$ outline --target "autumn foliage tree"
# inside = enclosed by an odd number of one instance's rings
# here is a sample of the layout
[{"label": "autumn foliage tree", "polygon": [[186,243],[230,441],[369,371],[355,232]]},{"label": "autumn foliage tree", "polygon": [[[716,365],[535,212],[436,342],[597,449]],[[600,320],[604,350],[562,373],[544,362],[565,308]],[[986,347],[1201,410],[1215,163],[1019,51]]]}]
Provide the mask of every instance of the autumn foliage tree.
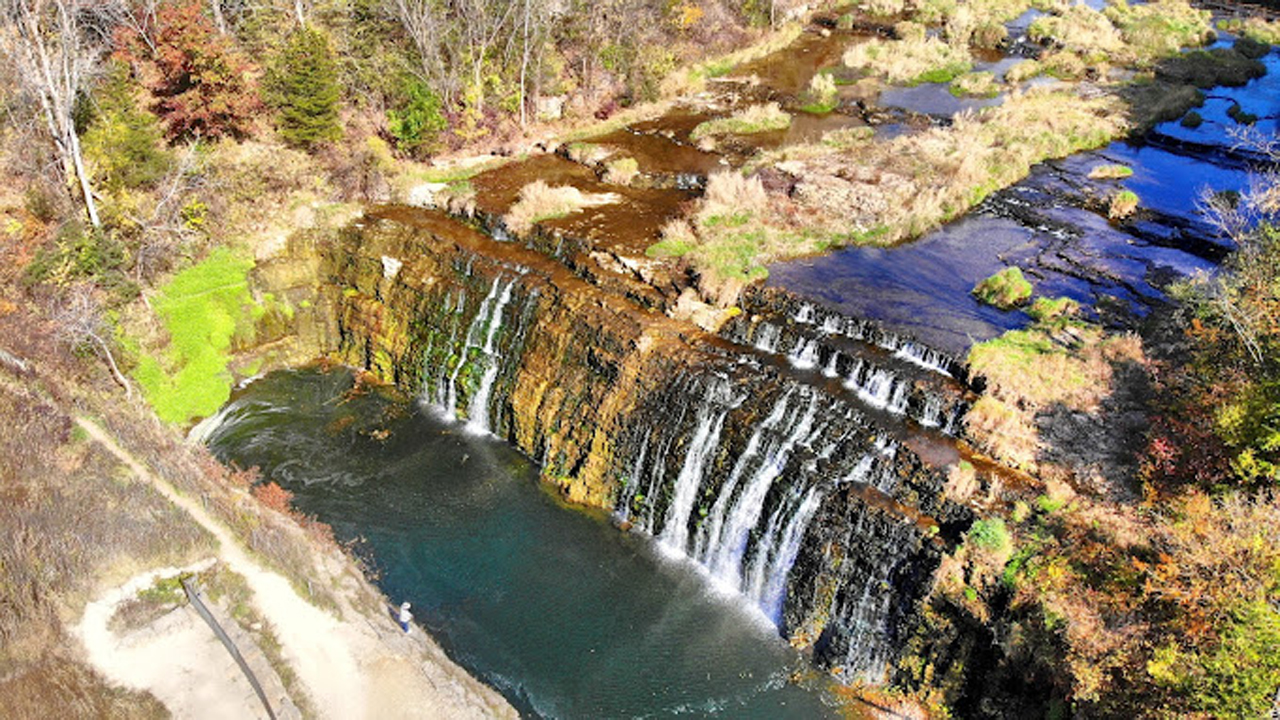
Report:
[{"label": "autumn foliage tree", "polygon": [[261,111],[262,105],[255,82],[257,68],[235,49],[229,36],[218,34],[197,0],[183,2],[160,5],[152,23],[122,27],[117,34],[118,55],[133,66],[138,77],[154,98],[152,109],[162,119],[169,139],[193,137],[215,138],[227,136],[242,137],[249,134],[254,117]]}]

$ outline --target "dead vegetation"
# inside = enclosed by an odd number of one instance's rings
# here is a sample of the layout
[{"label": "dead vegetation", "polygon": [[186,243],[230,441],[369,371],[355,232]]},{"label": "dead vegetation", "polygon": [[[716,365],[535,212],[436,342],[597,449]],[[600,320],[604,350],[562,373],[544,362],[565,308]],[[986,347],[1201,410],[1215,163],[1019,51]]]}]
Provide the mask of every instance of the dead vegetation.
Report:
[{"label": "dead vegetation", "polygon": [[1136,336],[1107,334],[1099,327],[1075,321],[1066,316],[1058,316],[1039,323],[1025,330],[1011,331],[993,340],[976,345],[970,350],[969,362],[974,373],[987,379],[987,392],[972,408],[966,418],[966,426],[972,438],[995,457],[1023,470],[1036,470],[1041,445],[1035,421],[1039,413],[1059,406],[1072,411],[1089,413],[1096,410],[1101,400],[1112,392],[1112,379],[1116,366],[1123,363],[1140,363],[1143,358],[1140,340]]},{"label": "dead vegetation", "polygon": [[[109,687],[67,649],[71,642],[62,619],[74,615],[101,582],[109,583],[145,566],[184,562],[211,548],[210,538],[146,485],[132,481],[113,458],[83,440],[54,396],[40,390],[31,376],[13,374],[14,367],[0,367],[0,413],[8,430],[0,438],[0,668],[0,716],[16,718],[73,717],[162,717],[165,710],[151,697]],[[8,343],[29,339],[28,351],[41,350],[43,367],[76,378],[76,360],[40,338],[40,324],[32,318],[0,317]]]},{"label": "dead vegetation", "polygon": [[703,274],[703,288],[719,302],[732,304],[737,294],[725,290],[732,284],[763,278],[765,265],[774,260],[814,253],[845,244],[887,244],[909,239],[961,214],[993,192],[1021,179],[1036,162],[1107,144],[1127,130],[1117,98],[1095,94],[1085,97],[1071,92],[1033,90],[1011,93],[1002,105],[957,117],[950,127],[940,127],[882,142],[868,142],[867,132],[845,131],[817,143],[790,146],[758,157],[744,171],[769,176],[790,191],[786,197],[763,192],[763,184],[725,177],[696,206],[687,225],[675,225],[649,253],[655,256],[689,257]]},{"label": "dead vegetation", "polygon": [[573,186],[552,186],[541,179],[522,187],[517,201],[508,211],[504,218],[507,228],[517,235],[526,235],[538,222],[564,217],[588,207],[610,204],[618,201],[619,197],[613,193],[585,193]]}]

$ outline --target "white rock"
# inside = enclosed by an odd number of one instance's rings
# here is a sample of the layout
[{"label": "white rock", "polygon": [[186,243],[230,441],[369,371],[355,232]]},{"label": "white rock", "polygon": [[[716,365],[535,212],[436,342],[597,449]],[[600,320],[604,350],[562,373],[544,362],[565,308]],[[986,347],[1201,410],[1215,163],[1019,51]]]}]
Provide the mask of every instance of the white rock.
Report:
[{"label": "white rock", "polygon": [[389,279],[394,279],[402,267],[404,263],[400,260],[389,256],[383,255],[381,258],[383,269],[384,278]]}]

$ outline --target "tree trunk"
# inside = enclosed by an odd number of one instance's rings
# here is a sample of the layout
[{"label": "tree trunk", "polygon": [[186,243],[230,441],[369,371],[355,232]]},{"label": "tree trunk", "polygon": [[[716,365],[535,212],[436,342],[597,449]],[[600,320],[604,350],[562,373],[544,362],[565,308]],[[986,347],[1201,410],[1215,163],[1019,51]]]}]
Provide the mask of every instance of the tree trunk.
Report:
[{"label": "tree trunk", "polygon": [[72,157],[75,173],[77,177],[91,224],[95,228],[101,228],[101,222],[97,210],[95,200],[84,165],[79,140],[73,123],[68,123],[68,129],[70,152]]},{"label": "tree trunk", "polygon": [[99,351],[107,362],[114,379],[119,384],[125,389],[127,399],[132,398],[132,392],[131,385],[121,372],[109,347],[102,338],[96,334],[89,334]]},{"label": "tree trunk", "polygon": [[524,0],[523,39],[523,48],[520,75],[520,122],[522,128],[526,126],[527,120],[527,70],[529,62],[529,0]]},{"label": "tree trunk", "polygon": [[210,0],[211,9],[215,25],[219,33],[227,36],[228,32],[222,6],[222,0]]}]

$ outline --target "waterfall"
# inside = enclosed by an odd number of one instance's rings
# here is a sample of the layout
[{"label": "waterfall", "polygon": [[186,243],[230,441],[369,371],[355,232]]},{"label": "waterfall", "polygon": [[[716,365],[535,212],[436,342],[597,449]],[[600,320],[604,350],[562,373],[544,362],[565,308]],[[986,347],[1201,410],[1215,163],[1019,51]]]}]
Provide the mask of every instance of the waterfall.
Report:
[{"label": "waterfall", "polygon": [[768,323],[760,323],[757,330],[754,345],[756,349],[766,352],[772,353],[776,352],[777,346],[781,333],[781,327]]},{"label": "waterfall", "polygon": [[809,488],[779,535],[778,530],[789,504],[781,504],[770,519],[764,542],[756,555],[752,566],[749,593],[755,599],[764,613],[776,622],[779,618],[785,597],[787,577],[799,552],[804,534],[821,504],[823,496],[816,485]]},{"label": "waterfall", "polygon": [[[468,415],[473,417],[477,410],[483,409],[482,421],[476,423],[476,427],[487,430],[488,417],[487,408],[488,396],[492,389],[492,383],[501,367],[493,343],[502,324],[502,311],[511,299],[511,292],[516,280],[511,278],[504,286],[500,276],[495,278],[467,332],[455,366],[446,381],[439,385],[439,402],[443,407],[446,417],[452,421],[457,419],[456,410],[459,400],[458,380],[464,368],[468,366],[471,350],[479,350],[486,363],[486,372],[477,396],[484,392],[483,403],[472,402],[468,409]],[[463,306],[460,296],[458,308],[461,313]]]},{"label": "waterfall", "polygon": [[763,436],[782,422],[788,410],[791,393],[789,390],[775,405],[769,416],[756,428],[722,488],[699,537],[694,554],[705,566],[706,562],[706,547],[710,540],[719,538],[731,500],[744,471],[747,467],[759,454]]},{"label": "waterfall", "polygon": [[801,338],[798,341],[796,346],[788,357],[792,365],[800,369],[811,369],[817,366],[819,346],[817,341],[809,339]]},{"label": "waterfall", "polygon": [[501,369],[501,359],[497,354],[494,344],[498,332],[502,327],[503,310],[510,301],[513,287],[517,281],[513,278],[504,288],[492,313],[482,351],[486,369],[479,386],[468,408],[469,425],[479,431],[490,432],[489,403],[494,383]]},{"label": "waterfall", "polygon": [[896,383],[896,377],[888,369],[877,368],[870,371],[865,378],[861,380],[851,377],[848,384],[851,389],[855,390],[861,399],[874,407],[883,409],[889,406],[893,390]]},{"label": "waterfall", "polygon": [[727,383],[717,378],[709,386],[706,399],[698,411],[696,432],[688,445],[682,467],[676,481],[673,498],[659,540],[665,548],[683,554],[688,536],[688,524],[697,496],[697,492],[706,474],[707,462],[718,446],[725,418],[732,406],[737,404],[729,395],[731,389]]},{"label": "waterfall", "polygon": [[816,419],[818,408],[816,398],[810,397],[800,419],[792,418],[792,431],[771,447],[767,448],[763,462],[750,479],[732,506],[728,515],[715,534],[710,535],[706,553],[702,560],[714,577],[736,589],[742,586],[741,568],[750,532],[757,524],[764,509],[765,498],[774,481],[781,475],[793,452],[800,443],[808,440]]},{"label": "waterfall", "polygon": [[921,367],[946,376],[951,377],[952,373],[950,369],[951,362],[947,357],[938,351],[918,344],[911,341],[903,341],[894,353],[895,357],[911,362]]},{"label": "waterfall", "polygon": [[627,522],[631,520],[632,507],[639,485],[640,479],[643,475],[652,429],[648,428],[646,432],[630,474],[626,479],[614,509],[614,517],[621,522]]},{"label": "waterfall", "polygon": [[835,352],[832,352],[828,361],[823,370],[823,374],[828,377],[834,378],[839,376],[838,361],[840,354]]}]

